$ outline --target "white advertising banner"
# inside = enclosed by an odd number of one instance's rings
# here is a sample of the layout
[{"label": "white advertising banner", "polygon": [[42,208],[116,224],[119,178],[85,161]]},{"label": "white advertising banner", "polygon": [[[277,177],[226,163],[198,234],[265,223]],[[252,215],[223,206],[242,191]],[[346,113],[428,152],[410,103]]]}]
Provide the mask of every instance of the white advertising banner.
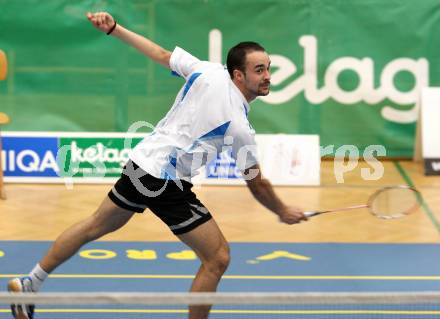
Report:
[{"label": "white advertising banner", "polygon": [[[320,144],[318,135],[298,135],[276,134],[257,134],[256,138],[258,149],[258,156],[263,176],[268,179],[275,185],[320,185]],[[194,184],[227,185],[243,185],[245,182],[235,165],[235,161],[224,152],[219,158],[200,170],[200,174],[193,179]]]},{"label": "white advertising banner", "polygon": [[[34,132],[4,132],[3,137],[3,149],[1,155],[6,182],[33,183],[64,183],[68,181],[78,183],[113,183],[118,179],[127,160],[131,149],[126,145],[133,147],[143,138],[144,134],[104,133]],[[319,185],[320,179],[320,158],[319,137],[315,135],[257,135],[258,152],[263,175],[277,185]],[[236,185],[245,183],[236,167],[235,162],[228,153],[222,153],[214,160],[200,170],[200,174],[193,179],[194,184],[229,184]],[[131,142],[126,143],[128,136]],[[66,150],[64,154],[59,150]]]},{"label": "white advertising banner", "polygon": [[440,175],[440,99],[440,87],[431,87],[422,89],[420,117],[421,135],[421,143],[422,155],[424,162],[426,175]]}]

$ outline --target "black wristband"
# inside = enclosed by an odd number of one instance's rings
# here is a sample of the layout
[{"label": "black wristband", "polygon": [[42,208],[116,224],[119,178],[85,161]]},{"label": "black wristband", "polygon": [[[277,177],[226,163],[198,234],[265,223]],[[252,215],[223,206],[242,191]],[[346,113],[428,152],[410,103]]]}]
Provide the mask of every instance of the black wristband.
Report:
[{"label": "black wristband", "polygon": [[114,20],[114,24],[109,30],[106,34],[109,35],[113,32],[117,25],[116,20]]}]

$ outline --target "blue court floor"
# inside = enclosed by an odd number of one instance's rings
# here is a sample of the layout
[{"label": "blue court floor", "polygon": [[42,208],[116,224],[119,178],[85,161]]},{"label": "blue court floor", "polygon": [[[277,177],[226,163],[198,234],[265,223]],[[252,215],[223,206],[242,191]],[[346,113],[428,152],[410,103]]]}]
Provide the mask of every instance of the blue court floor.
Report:
[{"label": "blue court floor", "polygon": [[[231,243],[232,262],[219,287],[219,291],[228,292],[321,292],[416,291],[440,291],[440,244],[372,244],[300,243]],[[83,247],[80,252],[51,275],[43,287],[42,292],[103,292],[186,292],[199,265],[193,252],[179,242],[95,242]],[[304,306],[250,307],[215,307],[210,318],[418,318],[440,318],[440,304],[436,309],[407,305],[378,307],[374,305],[355,307],[346,305],[339,309],[326,306]],[[37,309],[36,318],[186,318],[186,309],[181,306],[172,308],[166,307],[42,307]],[[49,247],[50,242],[40,241],[0,241],[0,286],[5,288],[8,279],[28,272]],[[8,305],[0,305],[0,319],[10,318]]]}]

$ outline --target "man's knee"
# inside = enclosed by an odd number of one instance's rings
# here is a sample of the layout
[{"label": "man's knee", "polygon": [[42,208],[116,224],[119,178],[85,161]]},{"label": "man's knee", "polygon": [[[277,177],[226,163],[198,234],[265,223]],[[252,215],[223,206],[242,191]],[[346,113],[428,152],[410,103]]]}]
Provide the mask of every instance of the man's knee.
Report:
[{"label": "man's knee", "polygon": [[222,275],[225,272],[229,265],[230,261],[230,255],[229,248],[227,244],[226,244],[220,248],[213,257],[211,261],[207,261],[206,265],[210,271],[218,275]]},{"label": "man's knee", "polygon": [[227,267],[229,266],[230,260],[231,259],[230,254],[229,248],[227,245],[224,249],[220,250],[220,251],[218,255],[218,261],[219,267],[223,272],[226,271]]}]

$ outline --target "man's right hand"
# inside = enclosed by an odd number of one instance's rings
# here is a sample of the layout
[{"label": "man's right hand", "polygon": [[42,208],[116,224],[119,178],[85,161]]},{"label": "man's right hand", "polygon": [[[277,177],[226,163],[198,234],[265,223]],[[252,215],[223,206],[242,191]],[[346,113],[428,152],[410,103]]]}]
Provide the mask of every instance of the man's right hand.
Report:
[{"label": "man's right hand", "polygon": [[88,12],[87,15],[88,20],[92,23],[94,27],[95,27],[99,30],[106,33],[114,26],[115,22],[113,18],[110,14],[106,12],[102,12],[92,13]]},{"label": "man's right hand", "polygon": [[287,206],[284,208],[279,212],[278,213],[280,221],[289,225],[299,223],[302,221],[307,221],[308,219],[304,214],[302,209],[292,206]]}]

